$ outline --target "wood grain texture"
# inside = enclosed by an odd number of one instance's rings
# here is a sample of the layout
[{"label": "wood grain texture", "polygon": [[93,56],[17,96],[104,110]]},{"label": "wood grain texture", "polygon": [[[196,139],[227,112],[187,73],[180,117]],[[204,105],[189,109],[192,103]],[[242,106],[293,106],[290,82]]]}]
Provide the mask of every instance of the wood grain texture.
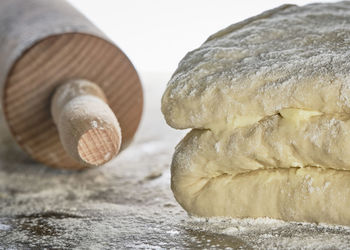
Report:
[{"label": "wood grain texture", "polygon": [[111,128],[107,128],[102,130],[98,128],[94,128],[86,131],[80,138],[77,144],[77,150],[79,157],[79,161],[82,161],[84,165],[93,167],[102,165],[110,161],[119,151],[120,146],[119,143],[120,136],[117,130]]},{"label": "wood grain texture", "polygon": [[111,108],[118,118],[122,133],[124,146],[128,144],[136,131],[141,117],[143,100],[141,87],[139,79],[134,69],[127,58],[117,47],[102,39],[90,35],[76,34],[66,34],[50,37],[38,43],[24,54],[14,65],[5,85],[4,98],[4,112],[11,131],[14,137],[23,149],[29,153],[33,158],[47,165],[63,168],[83,168],[82,164],[75,161],[66,153],[61,144],[58,133],[50,114],[50,99],[56,87],[67,80],[79,78],[86,79],[99,85],[105,94]]},{"label": "wood grain texture", "polygon": [[143,105],[143,95],[140,80],[132,64],[123,52],[111,42],[89,21],[64,0],[0,0],[0,7],[0,70],[0,83],[2,94],[2,109],[11,133],[20,146],[36,160],[50,166],[71,169],[81,169],[85,167],[66,153],[60,142],[57,130],[50,114],[50,100],[57,86],[70,79],[85,79],[95,83],[102,89],[106,96],[110,107],[118,118],[123,138],[122,149],[130,143],[138,127],[141,117]]}]

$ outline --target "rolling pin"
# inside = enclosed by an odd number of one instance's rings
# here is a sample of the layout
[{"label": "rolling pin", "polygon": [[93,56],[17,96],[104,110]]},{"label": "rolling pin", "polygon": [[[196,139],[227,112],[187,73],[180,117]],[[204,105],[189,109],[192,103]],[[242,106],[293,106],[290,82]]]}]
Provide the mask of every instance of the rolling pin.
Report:
[{"label": "rolling pin", "polygon": [[12,136],[22,149],[37,161],[49,166],[67,169],[81,169],[103,165],[114,157],[130,143],[138,127],[142,115],[143,101],[142,87],[137,72],[125,54],[86,18],[64,0],[0,0],[0,78],[2,109],[4,117]]}]

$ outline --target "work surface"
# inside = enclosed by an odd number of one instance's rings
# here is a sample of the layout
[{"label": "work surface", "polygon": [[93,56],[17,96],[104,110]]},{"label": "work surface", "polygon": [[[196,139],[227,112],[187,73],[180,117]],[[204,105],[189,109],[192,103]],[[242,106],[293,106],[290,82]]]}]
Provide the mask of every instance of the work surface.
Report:
[{"label": "work surface", "polygon": [[246,219],[242,220],[224,219],[202,219],[189,217],[175,201],[170,190],[170,174],[169,167],[174,147],[183,136],[184,132],[173,130],[166,125],[160,111],[160,98],[170,75],[162,74],[157,75],[152,74],[144,76],[145,90],[145,109],[143,121],[133,144],[116,159],[105,167],[79,172],[71,172],[52,169],[33,162],[17,151],[2,132],[0,154],[0,249],[35,248],[126,249],[144,248],[148,249],[175,248],[179,249],[190,248],[240,248],[245,249],[262,248],[329,249],[350,247],[350,228],[346,227],[300,223],[288,223],[267,219]]}]

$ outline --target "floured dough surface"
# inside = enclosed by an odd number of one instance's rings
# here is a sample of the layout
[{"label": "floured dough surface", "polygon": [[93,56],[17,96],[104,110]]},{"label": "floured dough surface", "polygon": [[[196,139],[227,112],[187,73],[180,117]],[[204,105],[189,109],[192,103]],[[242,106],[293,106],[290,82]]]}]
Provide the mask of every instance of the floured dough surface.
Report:
[{"label": "floured dough surface", "polygon": [[169,83],[162,101],[162,110],[168,123],[175,128],[204,128],[215,129],[220,123],[222,127],[228,127],[235,118],[241,116],[254,116],[263,117],[275,114],[282,108],[297,108],[315,110],[327,113],[350,113],[350,34],[350,2],[342,2],[333,4],[316,4],[300,7],[287,5],[270,11],[265,15],[255,17],[244,25],[234,25],[214,35],[199,48],[187,54],[180,64]]},{"label": "floured dough surface", "polygon": [[285,5],[229,27],[213,35],[199,48],[187,54],[172,77],[162,99],[162,110],[169,125],[175,128],[194,128],[177,147],[172,164],[172,189],[177,200],[189,213],[202,216],[267,217],[296,221],[323,222],[350,225],[350,138],[350,51],[350,2],[340,2],[329,4],[314,4],[301,7]]}]

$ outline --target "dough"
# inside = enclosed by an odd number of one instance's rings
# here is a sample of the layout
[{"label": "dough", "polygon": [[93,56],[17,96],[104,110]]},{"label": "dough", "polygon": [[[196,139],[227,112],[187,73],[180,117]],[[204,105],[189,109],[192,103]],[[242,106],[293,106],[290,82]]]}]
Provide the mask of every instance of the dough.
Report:
[{"label": "dough", "polygon": [[177,146],[171,168],[172,175],[171,184],[176,200],[192,215],[209,217],[213,216],[250,217],[268,217],[292,221],[320,222],[350,225],[350,51],[350,1],[337,3],[315,4],[303,6],[285,5],[231,26],[213,35],[199,48],[187,54],[172,77],[162,98],[162,111],[168,124],[177,129],[193,128],[191,132]]}]

